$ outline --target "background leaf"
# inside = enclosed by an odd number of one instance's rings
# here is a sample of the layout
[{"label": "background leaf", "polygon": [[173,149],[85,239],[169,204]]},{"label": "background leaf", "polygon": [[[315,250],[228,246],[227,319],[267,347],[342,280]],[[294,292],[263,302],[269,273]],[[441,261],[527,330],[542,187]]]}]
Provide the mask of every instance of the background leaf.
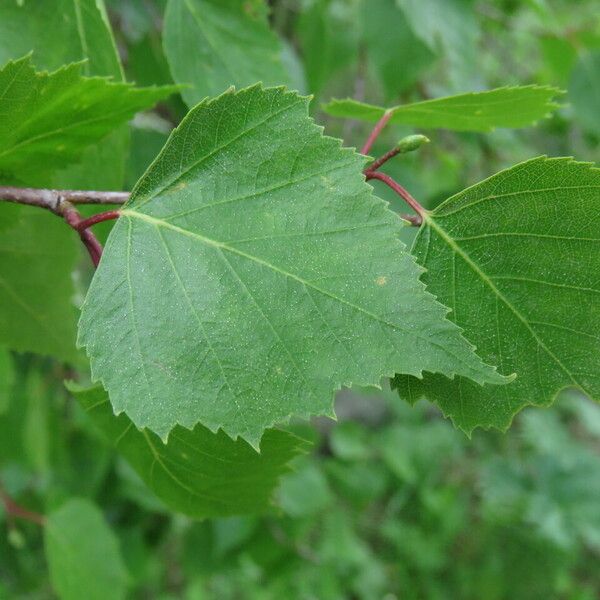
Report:
[{"label": "background leaf", "polygon": [[173,88],[134,88],[125,84],[113,83],[101,78],[83,78],[80,73],[81,65],[70,65],[52,73],[36,72],[31,64],[29,56],[7,64],[0,71],[0,111],[4,116],[0,128],[0,171],[4,178],[18,178],[30,184],[37,182],[42,185],[48,181],[48,174],[80,158],[81,151],[86,147],[100,140],[139,111],[152,106],[160,99],[172,93]]},{"label": "background leaf", "polygon": [[420,38],[432,51],[436,52],[445,63],[454,87],[476,86],[478,73],[473,68],[477,63],[477,49],[479,34],[478,21],[475,14],[474,2],[470,0],[396,0],[397,5],[401,7],[416,37]]},{"label": "background leaf", "polygon": [[275,34],[269,31],[266,4],[261,0],[170,0],[167,4],[164,29],[164,42],[165,52],[174,78],[177,83],[190,85],[182,90],[182,96],[190,108],[205,97],[220,94],[230,86],[243,87],[258,82],[268,85],[280,85],[288,82],[288,75],[283,68],[282,57],[283,49]]},{"label": "background leaf", "polygon": [[105,522],[101,513],[95,505],[85,499],[71,499],[48,516],[45,526],[45,548],[53,587],[62,600],[80,600],[85,597],[93,600],[120,599],[125,598],[128,578],[120,552],[118,540]]},{"label": "background leaf", "polygon": [[522,127],[533,124],[540,119],[545,117],[558,106],[551,100],[561,92],[554,87],[531,85],[527,86],[500,88],[488,91],[463,94],[397,106],[386,109],[350,99],[342,100],[333,100],[323,107],[326,112],[334,116],[376,122],[388,111],[394,113],[389,123],[404,124],[424,128],[437,128],[461,131],[490,131],[499,127],[509,128]]},{"label": "background leaf", "polygon": [[178,423],[190,428],[199,422],[213,431],[221,427],[234,438],[240,435],[256,446],[264,429],[293,415],[332,414],[332,392],[341,385],[377,384],[381,376],[403,371],[419,375],[423,369],[450,375],[460,372],[479,381],[503,382],[503,378],[479,360],[458,330],[444,318],[445,310],[423,289],[418,268],[397,238],[403,222],[374,197],[361,172],[366,160],[322,133],[307,116],[308,100],[278,88],[265,89],[256,86],[202,103],[190,112],[138,184],[111,234],[82,310],[79,343],[87,348],[94,379],[103,381],[116,412],[125,411],[138,427],[148,427],[163,437]]},{"label": "background leaf", "polygon": [[575,386],[596,400],[600,400],[600,374],[597,363],[600,347],[600,305],[597,301],[600,261],[597,249],[600,238],[600,217],[597,209],[600,198],[600,169],[568,159],[549,159],[542,157],[519,164],[453,196],[429,215],[415,242],[414,253],[427,271],[424,278],[432,292],[452,309],[450,316],[476,345],[484,360],[494,362],[502,372],[517,372],[517,379],[508,385],[496,388],[476,386],[460,377],[451,382],[437,376],[426,375],[421,381],[411,377],[397,377],[395,382],[402,396],[412,402],[424,396],[438,403],[457,425],[469,433],[476,426],[506,428],[517,411],[527,404],[548,405],[562,388]]},{"label": "background leaf", "polygon": [[600,104],[600,49],[595,52],[590,52],[583,55],[576,64],[571,75],[569,86],[569,97],[573,105],[574,113],[574,118],[590,131],[600,137],[600,112],[598,108]]},{"label": "background leaf", "polygon": [[203,518],[265,511],[269,507],[271,496],[280,476],[289,470],[288,463],[293,457],[307,449],[308,443],[294,435],[277,429],[269,429],[262,438],[259,453],[242,440],[234,441],[221,431],[214,433],[198,424],[192,431],[178,426],[171,432],[167,445],[151,432],[138,430],[124,414],[115,418],[106,392],[100,387],[84,389],[70,384],[69,388],[92,419],[95,425],[129,462],[148,486],[170,509],[195,518]]},{"label": "background leaf", "polygon": [[[116,81],[124,81],[124,75],[103,0],[42,0],[34,2],[0,2],[0,66],[9,60],[15,60],[33,51],[32,62],[39,69],[54,71],[69,63],[84,61],[81,68],[84,76],[112,77]],[[72,165],[64,172],[53,174],[54,186],[61,188],[99,189],[118,190],[123,184],[124,166],[129,140],[128,127],[122,126],[106,139],[82,151],[77,165]],[[42,185],[52,185],[48,180]]]},{"label": "background leaf", "polygon": [[68,63],[83,61],[82,72],[84,76],[99,76],[112,77],[117,81],[124,78],[117,51],[105,10],[103,0],[41,0],[33,2],[1,2],[0,7],[0,65],[33,51],[33,62],[40,69],[55,70]]},{"label": "background leaf", "polygon": [[[396,0],[369,0],[361,3],[360,19],[362,30],[361,37],[366,49],[370,70],[376,73],[383,86],[386,98],[396,100],[400,92],[410,88],[429,65],[433,64],[434,54],[413,32],[403,13],[397,5]],[[400,60],[403,68],[398,68]]]},{"label": "background leaf", "polygon": [[24,207],[3,203],[0,212],[0,222],[16,213],[17,224],[3,232],[0,238],[0,344],[17,351],[28,351],[52,355],[64,360],[76,361],[78,353],[75,348],[76,312],[73,304],[74,288],[71,275],[78,256],[76,236],[61,220],[48,212],[32,207]]},{"label": "background leaf", "polygon": [[0,414],[4,413],[8,408],[11,398],[12,388],[14,384],[15,376],[11,353],[4,348],[0,348]]}]

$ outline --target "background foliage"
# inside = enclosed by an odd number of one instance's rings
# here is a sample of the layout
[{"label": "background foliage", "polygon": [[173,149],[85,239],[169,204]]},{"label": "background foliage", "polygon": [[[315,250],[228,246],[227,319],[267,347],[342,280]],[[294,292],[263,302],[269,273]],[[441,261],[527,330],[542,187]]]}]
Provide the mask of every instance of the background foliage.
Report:
[{"label": "background foliage", "polygon": [[[429,405],[407,406],[393,392],[341,392],[336,403],[339,423],[316,420],[316,431],[298,423],[294,431],[315,444],[295,459],[293,471],[284,476],[277,492],[277,506],[264,516],[211,519],[201,522],[171,513],[143,482],[143,459],[136,470],[116,452],[61,383],[74,374],[55,361],[28,354],[0,353],[0,476],[11,496],[49,516],[45,534],[33,524],[4,522],[0,543],[0,598],[72,598],[91,578],[110,583],[93,591],[101,598],[415,598],[596,598],[600,593],[600,408],[578,394],[564,394],[550,410],[525,410],[507,434],[477,431],[470,441]],[[371,125],[333,118],[319,109],[322,102],[349,96],[377,105],[394,105],[465,91],[528,83],[546,84],[567,89],[566,105],[534,129],[473,134],[436,131],[428,147],[389,164],[389,171],[428,207],[494,172],[537,154],[573,155],[586,160],[600,160],[600,37],[595,2],[548,0],[282,0],[273,3],[268,18],[258,2],[248,2],[261,43],[253,57],[226,54],[231,41],[224,35],[210,40],[228,66],[280,52],[289,86],[316,95],[311,108],[318,122],[349,145],[360,146]],[[130,189],[160,149],[173,125],[185,115],[187,103],[221,91],[224,83],[205,74],[206,89],[188,89],[111,134],[112,139],[84,152],[80,162],[56,175],[56,186]],[[78,17],[69,1],[62,3],[68,17],[48,26],[57,13],[25,0],[36,13],[20,24],[15,1],[0,2],[0,63],[34,50],[32,61],[40,69],[56,69],[66,62],[85,59],[84,74],[123,77],[103,19],[89,20],[86,53],[69,37]],[[126,79],[145,86],[172,84],[169,64],[184,47],[166,35],[164,54],[160,34],[169,21],[185,25],[187,37],[204,24],[171,8],[163,22],[166,1],[112,0],[107,5]],[[56,544],[85,553],[80,531],[98,540],[90,564],[56,564]],[[24,219],[23,210],[7,211],[3,205],[0,226],[23,221],[21,240],[29,238],[25,229],[54,227],[52,215]],[[54,292],[80,301],[91,276],[83,259],[76,277]],[[222,3],[196,0],[184,3],[211,17],[209,32],[220,31]],[[406,131],[397,126],[379,140],[372,154],[386,151]],[[189,69],[224,67],[209,53]],[[55,246],[58,250],[73,242],[57,223]],[[61,351],[75,365],[79,359],[73,346],[60,342]],[[74,315],[66,314],[64,340],[73,338]],[[0,305],[0,330],[9,331],[8,311]],[[376,192],[404,210],[386,188]],[[272,80],[281,81],[279,61],[274,61]],[[90,16],[94,2],[79,2]],[[273,34],[260,38],[268,20]],[[26,267],[12,263],[16,278]],[[60,576],[66,571],[77,572],[75,580]],[[136,440],[129,441],[129,452],[136,454]]]}]

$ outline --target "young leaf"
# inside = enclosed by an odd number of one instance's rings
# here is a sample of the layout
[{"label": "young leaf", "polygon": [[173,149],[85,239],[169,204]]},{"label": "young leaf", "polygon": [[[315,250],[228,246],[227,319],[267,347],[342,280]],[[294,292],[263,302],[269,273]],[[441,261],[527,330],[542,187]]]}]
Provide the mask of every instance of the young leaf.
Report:
[{"label": "young leaf", "polygon": [[221,426],[232,438],[240,435],[256,446],[264,429],[293,415],[333,414],[332,393],[341,385],[375,385],[383,375],[429,371],[452,375],[457,372],[481,382],[503,382],[503,378],[479,360],[455,326],[445,319],[446,310],[424,291],[419,269],[397,237],[403,222],[373,195],[361,172],[367,160],[328,136],[308,118],[308,100],[278,88],[265,89],[256,86],[200,103],[188,114],[139,183],[113,229],[84,304],[78,341],[88,349],[94,379],[103,381],[117,414],[124,410],[137,426],[150,428],[164,438],[177,423],[191,428],[199,422],[215,432]]},{"label": "young leaf", "polygon": [[79,255],[76,236],[58,218],[37,208],[24,207],[3,203],[0,207],[0,225],[6,218],[14,224],[2,232],[0,239],[0,344],[14,350],[49,354],[65,360],[75,360],[76,313],[72,300],[75,292],[71,275]]},{"label": "young leaf", "polygon": [[45,550],[53,588],[62,600],[80,600],[84,598],[91,600],[122,599],[127,595],[128,575],[120,552],[118,540],[106,524],[102,515],[96,506],[84,499],[71,499],[55,511],[49,514],[44,529]]},{"label": "young leaf", "polygon": [[287,83],[289,78],[282,64],[282,47],[276,35],[269,30],[266,5],[263,0],[169,0],[166,8],[164,30],[164,47],[174,80],[178,83],[190,85],[182,90],[182,96],[190,108],[204,98],[221,93],[231,86],[242,87],[258,82],[268,85],[277,85]]},{"label": "young leaf", "polygon": [[0,172],[4,178],[18,178],[28,182],[43,181],[47,174],[79,159],[82,149],[100,140],[139,111],[150,107],[174,91],[172,87],[150,88],[135,88],[123,83],[113,83],[103,78],[85,78],[80,75],[82,64],[69,65],[52,73],[36,72],[31,63],[31,57],[25,57],[6,64],[0,71],[0,114],[4,115],[0,123]]},{"label": "young leaf", "polygon": [[482,92],[468,93],[392,107],[387,109],[350,99],[341,100],[335,99],[323,106],[323,110],[332,116],[376,122],[387,112],[393,113],[389,123],[403,124],[423,128],[437,128],[461,131],[490,131],[497,127],[515,128],[528,126],[545,117],[559,106],[551,100],[561,92],[556,88],[548,86],[529,85],[518,87],[505,87]]},{"label": "young leaf", "polygon": [[12,389],[14,382],[14,368],[11,355],[7,349],[0,347],[0,415],[8,409],[11,397]]},{"label": "young leaf", "polygon": [[463,328],[485,360],[498,364],[501,371],[518,373],[515,381],[501,388],[479,387],[461,377],[451,381],[427,374],[421,381],[411,377],[398,377],[395,382],[402,396],[413,402],[423,396],[438,403],[457,425],[468,432],[477,426],[506,428],[517,411],[528,404],[548,405],[564,387],[577,387],[596,400],[600,399],[600,369],[597,358],[600,351],[600,312],[598,276],[600,269],[600,169],[568,159],[550,159],[541,157],[516,165],[452,197],[427,216],[415,242],[414,253],[427,270],[424,279],[432,292],[452,309],[451,318]]},{"label": "young leaf", "polygon": [[192,431],[178,426],[171,433],[167,445],[151,432],[137,429],[125,415],[115,416],[106,393],[100,386],[84,389],[69,383],[69,388],[103,434],[129,462],[152,491],[172,509],[195,518],[201,518],[258,512],[266,509],[279,477],[289,469],[287,465],[291,459],[308,448],[308,443],[290,433],[275,429],[267,430],[261,441],[260,454],[242,440],[234,441],[221,431],[214,433],[198,424]]}]

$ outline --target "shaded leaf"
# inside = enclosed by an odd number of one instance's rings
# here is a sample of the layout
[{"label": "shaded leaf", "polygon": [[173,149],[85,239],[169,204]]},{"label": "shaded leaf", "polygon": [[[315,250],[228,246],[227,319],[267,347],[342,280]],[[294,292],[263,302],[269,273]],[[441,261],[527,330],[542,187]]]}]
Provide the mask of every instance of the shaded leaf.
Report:
[{"label": "shaded leaf", "polygon": [[596,400],[600,399],[600,305],[598,301],[600,264],[600,169],[568,159],[550,159],[541,157],[519,164],[453,196],[427,216],[415,242],[414,253],[427,271],[424,277],[429,289],[452,309],[450,316],[476,345],[484,360],[494,362],[502,372],[517,372],[516,381],[501,387],[477,386],[461,377],[451,381],[427,374],[421,381],[411,377],[397,377],[395,383],[403,397],[413,402],[423,396],[438,403],[457,425],[469,433],[476,426],[506,428],[517,411],[528,404],[545,405],[550,404],[560,390],[567,387],[577,387]]},{"label": "shaded leaf", "polygon": [[242,87],[258,82],[268,85],[278,85],[288,82],[288,76],[283,67],[282,58],[283,49],[276,35],[270,31],[267,20],[266,4],[261,0],[170,0],[166,7],[163,43],[174,80],[178,83],[190,85],[181,92],[186,103],[191,107],[204,98],[221,93],[231,86]]},{"label": "shaded leaf", "polygon": [[545,117],[558,106],[551,100],[561,93],[556,87],[530,85],[528,86],[498,88],[487,91],[462,94],[391,107],[387,109],[350,99],[340,100],[334,99],[322,108],[326,112],[334,116],[372,122],[376,122],[388,111],[393,113],[390,123],[402,124],[425,128],[439,128],[460,131],[490,131],[497,127],[512,128],[528,126]]},{"label": "shaded leaf", "polygon": [[[399,94],[414,84],[423,75],[423,71],[431,65],[436,56],[414,35],[403,13],[397,5],[395,0],[370,0],[361,4],[360,22],[362,26],[362,39],[366,47],[370,67],[382,83],[386,98],[397,99]],[[402,68],[398,68],[398,56],[402,56]]]},{"label": "shaded leaf", "polygon": [[308,100],[278,88],[264,89],[256,86],[197,105],[172,135],[160,155],[139,182],[112,231],[82,310],[79,342],[88,349],[94,379],[104,383],[116,412],[125,411],[138,427],[148,427],[163,437],[178,423],[190,428],[199,422],[214,431],[221,427],[234,438],[240,435],[256,446],[264,429],[293,415],[333,414],[333,392],[342,385],[376,385],[382,376],[398,372],[418,375],[423,370],[468,376],[478,381],[504,382],[504,378],[480,361],[458,330],[445,319],[446,309],[425,291],[418,268],[397,237],[403,222],[372,194],[361,172],[366,160],[327,136],[308,118]]},{"label": "shaded leaf", "polygon": [[[477,85],[480,72],[480,61],[477,56],[479,33],[477,14],[472,0],[394,0],[403,11],[416,37],[420,38],[430,49],[438,54],[445,64],[445,70],[457,89]],[[404,54],[401,60],[405,60]]]},{"label": "shaded leaf", "polygon": [[44,175],[79,159],[81,151],[86,147],[100,140],[139,111],[149,107],[172,92],[174,88],[135,88],[123,83],[114,83],[102,78],[85,78],[81,76],[82,64],[75,64],[64,67],[52,73],[35,72],[29,56],[7,63],[0,71],[0,113],[4,114],[0,126],[0,174],[5,178],[16,177],[29,182],[43,179]]},{"label": "shaded leaf", "polygon": [[84,76],[96,76],[113,77],[116,81],[124,79],[116,47],[102,0],[40,0],[27,2],[5,1],[0,3],[0,65],[34,51],[32,59],[37,68],[52,71],[72,62],[85,61],[80,68]]},{"label": "shaded leaf", "polygon": [[573,106],[575,119],[591,132],[600,136],[600,50],[584,54],[577,62],[572,72],[569,87],[569,98]]},{"label": "shaded leaf", "polygon": [[[0,2],[0,65],[32,52],[32,62],[37,69],[53,71],[70,63],[84,61],[81,66],[81,73],[86,76],[112,77],[116,81],[125,81],[114,39],[102,0],[41,0],[34,2]],[[51,182],[45,176],[39,185],[52,185],[58,188],[118,190],[123,185],[124,165],[129,139],[127,127],[122,124],[106,138],[80,152],[76,163],[63,172],[55,173]]]},{"label": "shaded leaf", "polygon": [[0,347],[0,414],[4,413],[8,409],[11,399],[11,395],[15,377],[13,361],[10,353],[7,349]]},{"label": "shaded leaf", "polygon": [[45,550],[50,572],[51,581],[55,591],[62,600],[80,600],[84,598],[91,600],[121,599],[126,597],[128,576],[121,555],[117,538],[107,525],[102,515],[96,506],[87,500],[81,499],[71,499],[58,509],[48,515],[44,530]]},{"label": "shaded leaf", "polygon": [[178,426],[170,434],[168,443],[164,444],[154,433],[137,429],[125,415],[114,416],[107,393],[99,386],[85,389],[69,384],[69,388],[92,419],[95,425],[129,462],[152,491],[171,509],[196,518],[201,518],[258,512],[266,509],[279,477],[289,469],[288,464],[291,459],[308,448],[308,443],[290,433],[275,429],[267,430],[262,438],[259,454],[243,440],[234,441],[221,431],[213,433],[199,424],[192,431]]},{"label": "shaded leaf", "polygon": [[327,85],[334,81],[340,71],[347,69],[355,63],[358,56],[358,15],[355,4],[344,1],[334,0],[316,0],[302,10],[296,23],[296,29],[308,85],[308,90],[315,95],[321,93]]},{"label": "shaded leaf", "polygon": [[0,344],[14,350],[49,354],[65,360],[75,360],[78,355],[75,348],[76,326],[76,312],[72,301],[74,290],[71,274],[79,255],[76,236],[61,220],[47,212],[36,208],[0,203],[0,223],[8,219],[12,226],[3,231],[0,237]]}]

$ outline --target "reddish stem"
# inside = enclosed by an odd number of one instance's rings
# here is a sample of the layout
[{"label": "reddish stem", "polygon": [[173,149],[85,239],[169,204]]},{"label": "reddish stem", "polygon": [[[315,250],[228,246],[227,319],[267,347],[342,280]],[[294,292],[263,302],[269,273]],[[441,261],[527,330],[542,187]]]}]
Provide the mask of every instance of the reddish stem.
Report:
[{"label": "reddish stem", "polygon": [[381,132],[387,124],[391,117],[393,113],[390,111],[386,111],[384,114],[376,124],[362,148],[360,152],[364,155],[368,155],[369,152],[374,143]]},{"label": "reddish stem", "polygon": [[108,192],[22,188],[7,186],[0,186],[0,200],[45,208],[54,214],[63,218],[78,233],[90,256],[95,267],[98,266],[102,252],[102,247],[98,240],[88,228],[95,224],[111,219],[119,218],[119,211],[113,210],[98,214],[86,219],[82,219],[74,204],[124,204],[129,198],[130,194],[126,192]]},{"label": "reddish stem", "polygon": [[78,211],[70,204],[63,202],[62,205],[62,214],[66,222],[76,231],[77,231],[81,240],[88,252],[95,268],[98,266],[102,253],[102,246],[92,232],[84,228],[81,228],[81,224],[85,221],[81,219]]},{"label": "reddish stem", "polygon": [[43,526],[45,523],[45,517],[38,513],[29,510],[19,505],[0,487],[0,500],[4,506],[7,515],[11,518],[20,518],[37,524]]},{"label": "reddish stem", "polygon": [[97,214],[85,219],[80,220],[76,227],[76,229],[80,232],[94,225],[108,220],[117,219],[120,215],[120,211],[116,210],[112,210]]},{"label": "reddish stem", "polygon": [[364,173],[367,174],[377,170],[384,164],[389,160],[397,155],[402,151],[400,147],[396,146],[396,147],[390,150],[380,157],[374,161],[365,169]]},{"label": "reddish stem", "polygon": [[365,174],[367,180],[376,179],[386,184],[408,204],[418,215],[418,225],[422,225],[423,217],[425,210],[416,199],[414,199],[410,193],[402,186],[389,176],[383,173],[376,171],[369,171]]}]

